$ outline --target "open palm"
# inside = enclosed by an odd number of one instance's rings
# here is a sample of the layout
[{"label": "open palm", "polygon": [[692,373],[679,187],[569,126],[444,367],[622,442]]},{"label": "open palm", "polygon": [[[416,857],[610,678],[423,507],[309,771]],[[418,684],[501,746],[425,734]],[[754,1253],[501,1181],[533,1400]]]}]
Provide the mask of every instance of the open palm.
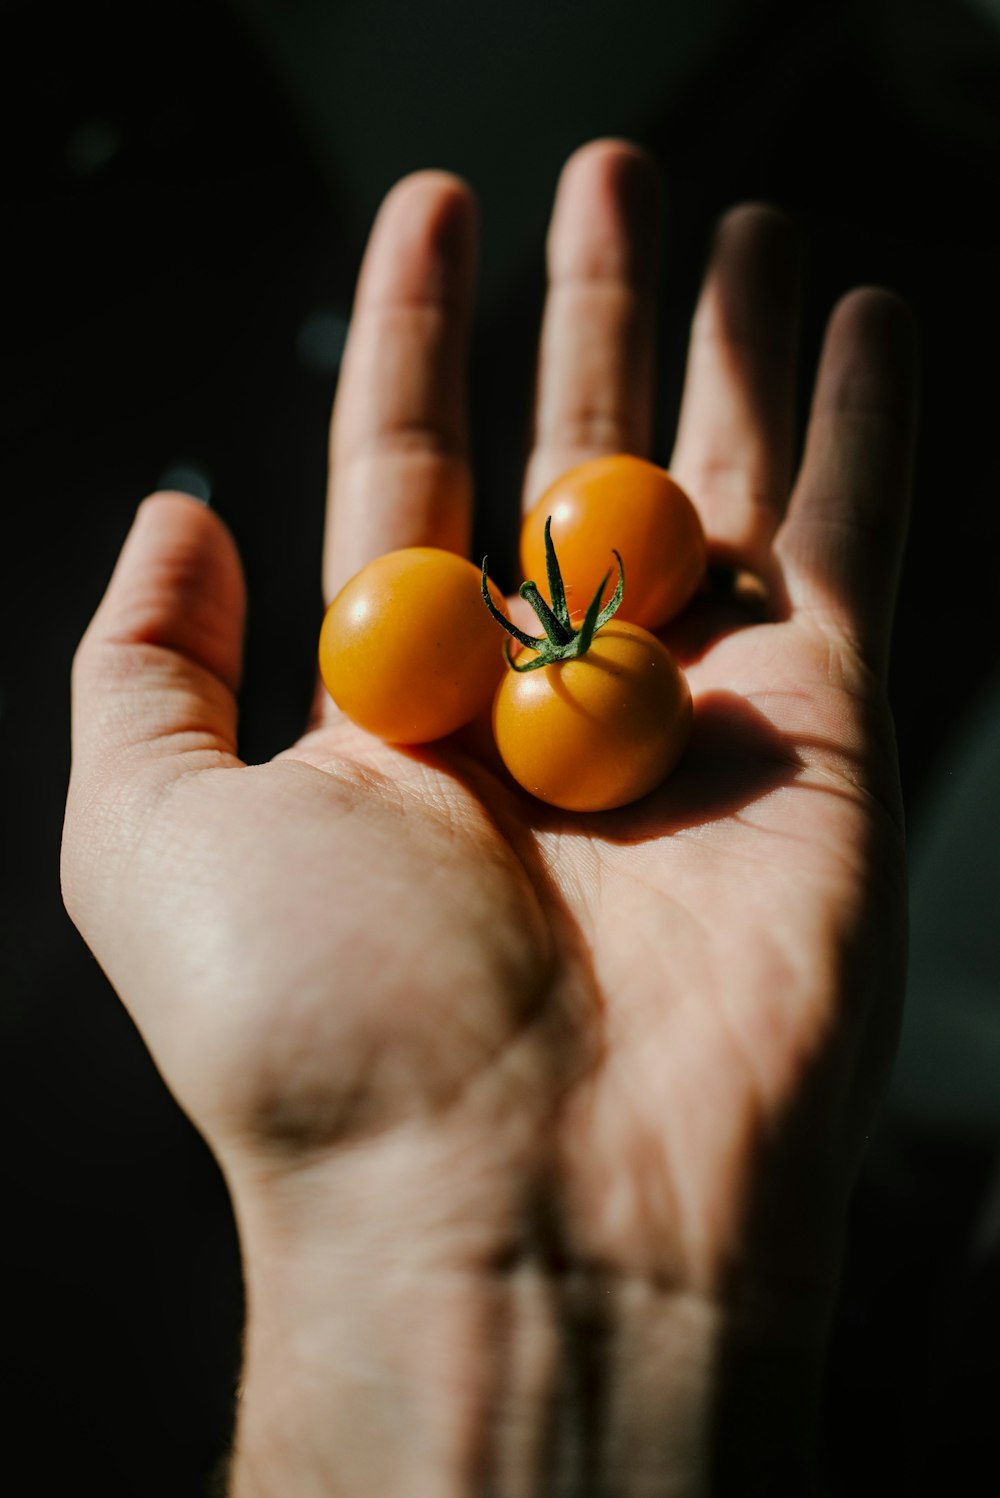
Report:
[{"label": "open palm", "polygon": [[[168,1084],[217,1152],[252,1243],[262,1200],[307,1179],[333,1221],[364,1225],[367,1241],[419,1245],[417,1257],[439,1270],[548,1287],[603,1287],[655,1363],[650,1304],[703,1308],[787,1302],[813,1345],[829,1312],[846,1201],[891,1049],[901,985],[905,931],[902,832],[885,666],[909,483],[914,373],[909,315],[887,292],[853,292],[830,319],[799,476],[792,484],[798,256],[793,228],[772,209],[745,206],[722,221],[695,320],[672,471],[697,502],[722,577],[666,635],[688,672],[696,706],[693,743],[674,777],[634,807],[587,817],[556,813],[517,791],[468,734],[416,753],[386,747],[344,722],[320,692],[311,730],[271,764],[245,767],[236,756],[236,713],[243,603],[238,558],[219,520],[189,499],[164,495],[146,503],[76,663],[74,768],[63,857],[68,906],[142,1030]],[[461,183],[429,172],[400,184],[383,206],[366,255],[334,416],[324,585],[330,593],[371,556],[404,544],[468,548],[471,485],[464,455],[462,368],[473,262],[471,200]],[[536,434],[525,498],[573,463],[604,452],[648,450],[653,404],[654,176],[633,148],[603,141],[581,150],[565,168],[552,223]]]}]

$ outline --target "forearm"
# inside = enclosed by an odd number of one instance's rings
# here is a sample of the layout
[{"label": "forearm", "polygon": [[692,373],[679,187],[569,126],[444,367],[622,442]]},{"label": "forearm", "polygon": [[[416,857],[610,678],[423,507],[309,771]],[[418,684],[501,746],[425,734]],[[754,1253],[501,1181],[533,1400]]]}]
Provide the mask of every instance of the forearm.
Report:
[{"label": "forearm", "polygon": [[829,1308],[823,1298],[726,1309],[699,1296],[596,1273],[553,1273],[528,1259],[485,1272],[434,1267],[394,1239],[338,1242],[322,1237],[314,1250],[285,1258],[277,1242],[253,1244],[247,1258],[248,1317],[244,1374],[229,1489],[230,1498],[322,1498],[384,1494],[397,1498],[712,1498],[727,1495],[805,1498],[812,1489],[813,1430]]}]

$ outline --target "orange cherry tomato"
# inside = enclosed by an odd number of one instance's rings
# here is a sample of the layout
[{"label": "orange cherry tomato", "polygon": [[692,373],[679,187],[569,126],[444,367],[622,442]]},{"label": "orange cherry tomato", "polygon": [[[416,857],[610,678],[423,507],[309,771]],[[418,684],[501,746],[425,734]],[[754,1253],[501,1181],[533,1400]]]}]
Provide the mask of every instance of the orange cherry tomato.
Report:
[{"label": "orange cherry tomato", "polygon": [[652,630],[662,627],[685,607],[700,584],[706,569],[706,542],[699,516],[684,490],[659,466],[628,454],[594,459],[569,470],[554,482],[525,517],[521,530],[520,557],[524,577],[536,580],[546,597],[544,530],[546,519],[551,516],[551,535],[559,556],[570,613],[576,614],[586,607],[609,568],[612,575],[602,597],[607,603],[615,585],[613,547],[621,554],[628,585],[619,616]]},{"label": "orange cherry tomato", "polygon": [[[692,721],[692,703],[686,678],[664,645],[648,631],[615,617],[596,633],[585,655],[524,672],[507,670],[494,698],[493,727],[497,748],[509,772],[522,787],[549,804],[575,812],[607,810],[630,803],[654,789],[674,768],[688,742]],[[518,664],[532,657],[526,649],[517,658]]]},{"label": "orange cherry tomato", "polygon": [[[496,626],[483,606],[480,570],[456,553],[416,546],[391,552],[372,561],[348,582],[329,605],[322,623],[319,645],[320,672],[326,688],[343,712],[361,727],[389,742],[411,744],[430,742],[463,727],[488,703],[505,668]],[[507,614],[504,599],[491,583],[490,594],[501,613]]]}]

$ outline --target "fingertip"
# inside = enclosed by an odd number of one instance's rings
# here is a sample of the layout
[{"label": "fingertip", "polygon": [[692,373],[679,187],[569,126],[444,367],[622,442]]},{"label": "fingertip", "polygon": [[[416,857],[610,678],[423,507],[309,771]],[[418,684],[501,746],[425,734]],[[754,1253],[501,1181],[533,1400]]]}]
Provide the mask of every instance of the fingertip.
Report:
[{"label": "fingertip", "polygon": [[728,254],[739,261],[741,270],[751,283],[751,290],[773,302],[779,299],[787,303],[798,293],[805,266],[807,242],[804,227],[795,215],[778,204],[762,200],[751,200],[733,206],[722,215],[716,224],[715,253]]},{"label": "fingertip", "polygon": [[246,599],[242,565],[234,537],[222,517],[196,498],[178,490],[158,490],[141,499],[106,593],[88,633],[106,642],[162,645],[205,667],[235,691],[241,674],[242,638]]},{"label": "fingertip", "polygon": [[184,510],[209,513],[219,519],[207,500],[186,490],[170,488],[151,491],[140,500],[137,506],[133,524],[146,521],[147,517],[154,516],[161,510],[165,511],[172,509],[179,513]]},{"label": "fingertip", "polygon": [[444,168],[420,168],[406,174],[395,182],[384,197],[380,211],[394,211],[398,202],[419,197],[451,199],[474,205],[474,195],[468,181],[459,174]]},{"label": "fingertip", "polygon": [[863,321],[874,326],[896,327],[909,330],[909,336],[915,336],[916,326],[916,315],[912,304],[896,290],[877,283],[869,283],[852,288],[841,296],[836,304],[832,315],[834,319],[846,318]]},{"label": "fingertip", "polygon": [[387,193],[376,216],[359,289],[367,298],[402,301],[453,300],[456,280],[463,296],[471,283],[478,229],[477,201],[467,181],[454,173],[437,169],[423,169],[403,177]]},{"label": "fingertip", "polygon": [[596,137],[576,148],[565,161],[560,176],[560,184],[568,184],[580,173],[593,174],[613,181],[623,179],[653,182],[659,178],[659,168],[655,158],[644,146],[627,138],[614,136]]},{"label": "fingertip", "polygon": [[477,218],[477,200],[469,183],[458,174],[442,169],[419,169],[399,180],[386,196],[383,206],[386,215],[419,215],[424,221],[426,232],[439,248],[445,251],[463,249]]},{"label": "fingertip", "polygon": [[876,284],[857,286],[844,294],[836,304],[831,315],[831,327],[841,331],[848,331],[875,346],[882,345],[886,353],[901,361],[916,362],[919,331],[916,310],[907,299],[892,289]]},{"label": "fingertip", "polygon": [[729,340],[771,350],[779,357],[786,360],[796,347],[806,253],[804,228],[794,216],[782,208],[766,201],[747,201],[731,207],[717,220],[712,241],[706,287],[694,320],[694,332],[722,330]]},{"label": "fingertip", "polygon": [[800,219],[790,210],[778,203],[767,199],[747,199],[728,207],[717,219],[716,232],[726,235],[767,235],[786,241],[792,248],[803,248],[805,243],[805,232]]},{"label": "fingertip", "polygon": [[558,180],[547,246],[550,275],[579,274],[627,275],[632,279],[648,280],[656,274],[664,195],[656,161],[643,147],[624,139],[609,137],[591,141],[578,148],[566,161]]},{"label": "fingertip", "polygon": [[914,307],[897,292],[875,284],[856,287],[844,294],[834,306],[828,322],[815,403],[818,411],[881,410],[894,412],[913,420],[919,368],[919,328]]}]

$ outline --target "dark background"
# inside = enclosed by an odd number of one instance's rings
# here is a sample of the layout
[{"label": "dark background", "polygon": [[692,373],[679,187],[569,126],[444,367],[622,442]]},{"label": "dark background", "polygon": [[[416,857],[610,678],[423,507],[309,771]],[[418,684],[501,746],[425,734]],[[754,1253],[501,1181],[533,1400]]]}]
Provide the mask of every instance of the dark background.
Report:
[{"label": "dark background", "polygon": [[689,316],[713,219],[735,200],[764,197],[797,213],[811,243],[802,394],[806,398],[823,324],[836,296],[862,281],[889,284],[913,302],[922,328],[924,393],[915,505],[892,683],[914,853],[914,972],[899,1064],[856,1200],[826,1401],[825,1464],[830,1494],[994,1492],[993,1431],[1000,1387],[1000,967],[995,840],[1000,817],[996,601],[1000,528],[996,460],[1000,237],[995,229],[1000,141],[1000,0],[668,4],[441,0],[173,0],[169,6],[10,0],[0,7],[0,117],[4,150],[2,488],[5,531],[0,682],[2,1141],[5,1467],[34,1473],[24,1491],[51,1493],[92,1482],[103,1495],[197,1495],[226,1438],[238,1361],[241,1309],[238,1252],[225,1192],[209,1154],[166,1092],[123,1010],[61,909],[57,853],[68,764],[68,670],[74,646],[96,604],[139,498],[165,482],[209,495],[239,539],[252,592],[242,742],[247,759],[266,758],[298,732],[312,685],[328,411],[360,253],[378,200],[403,171],[434,165],[464,173],[481,196],[485,252],[472,369],[479,550],[511,560],[505,518],[517,492],[542,291],[542,241],[558,169],[572,148],[601,133],[643,141],[661,161],[669,203],[661,313],[662,414],[657,456],[667,460]]}]

